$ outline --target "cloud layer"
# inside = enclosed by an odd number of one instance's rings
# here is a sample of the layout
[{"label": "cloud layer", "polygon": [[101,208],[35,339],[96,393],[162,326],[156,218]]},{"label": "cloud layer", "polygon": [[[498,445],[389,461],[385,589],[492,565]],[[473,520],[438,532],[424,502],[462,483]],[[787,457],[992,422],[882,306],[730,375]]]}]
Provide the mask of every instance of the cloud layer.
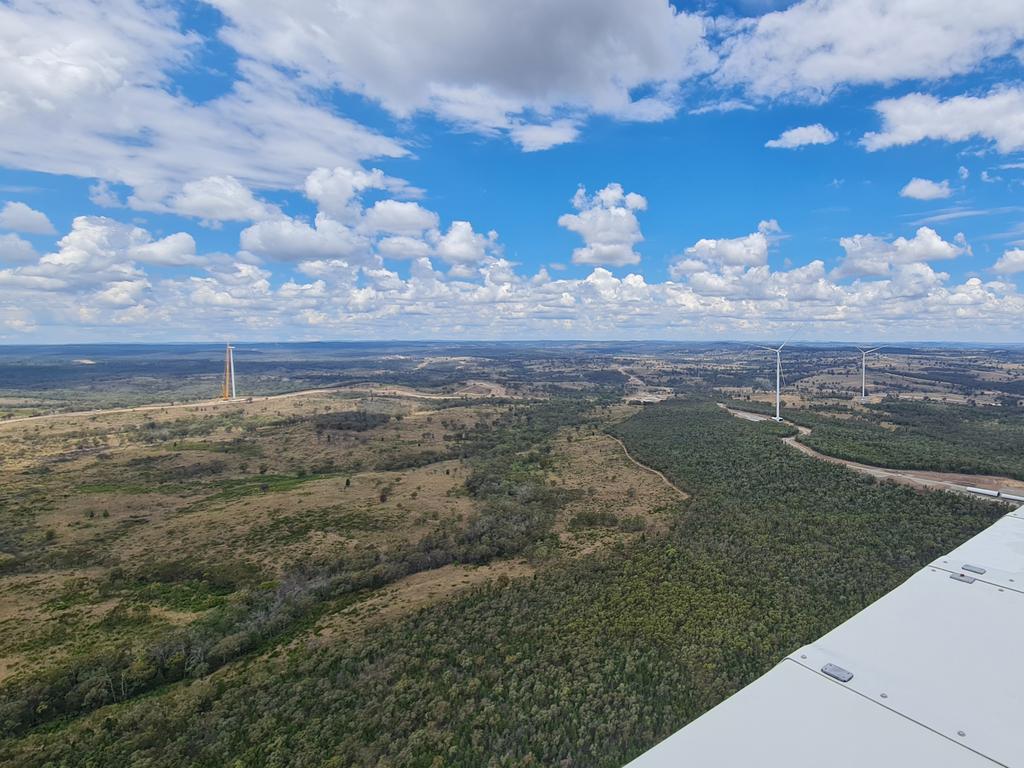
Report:
[{"label": "cloud layer", "polygon": [[[967,144],[974,155],[1024,151],[1024,88],[1015,82],[969,88],[949,79],[988,64],[1019,68],[1024,21],[1019,0],[806,0],[751,19],[684,11],[664,0],[572,0],[420,1],[210,0],[225,20],[212,39],[194,31],[183,7],[160,0],[12,0],[0,6],[0,166],[87,179],[93,215],[37,210],[18,197],[0,208],[0,330],[0,336],[72,328],[98,333],[202,335],[212,327],[230,328],[238,336],[563,336],[738,334],[802,318],[828,331],[856,328],[868,309],[878,328],[907,336],[933,328],[1013,328],[1019,335],[1024,311],[1014,277],[1024,272],[1020,250],[1012,247],[954,278],[932,265],[961,263],[974,255],[964,235],[925,228],[883,235],[834,233],[802,267],[785,263],[779,224],[772,219],[680,241],[650,225],[647,197],[608,180],[600,167],[564,208],[551,212],[550,229],[575,240],[573,278],[556,279],[544,269],[524,270],[496,232],[448,201],[437,210],[386,161],[425,151],[418,119],[506,144],[513,152],[570,152],[598,123],[657,122],[692,112],[696,121],[778,104],[803,114],[840,92],[865,84],[891,87],[847,146],[825,124],[805,115],[752,137],[753,148],[783,165],[810,154],[765,152],[817,145],[812,157],[889,150],[928,141]],[[1002,157],[974,176],[962,165],[956,190],[948,182],[961,157],[947,169],[915,168],[900,176],[892,189],[914,173],[899,195],[922,202],[960,196],[969,178],[1006,183],[1020,158]],[[230,52],[207,91],[191,89],[186,76],[210,69],[204,57],[214,43]],[[207,253],[197,246],[210,231],[232,232],[226,252]],[[671,179],[678,189],[699,189],[699,179]],[[921,218],[939,227],[956,209]],[[570,258],[568,244],[550,267]],[[373,114],[363,123],[348,114]]]},{"label": "cloud layer", "polygon": [[[307,188],[348,220],[342,221],[321,208],[312,222],[276,212],[242,230],[236,254],[199,254],[189,233],[179,232],[158,238],[142,228],[103,217],[78,217],[53,251],[0,270],[0,335],[45,334],[50,327],[77,327],[87,334],[115,330],[121,338],[154,338],[164,328],[168,338],[206,338],[211,327],[241,338],[401,337],[580,337],[740,335],[791,326],[795,320],[832,336],[863,333],[867,322],[872,334],[924,338],[954,322],[962,329],[1018,329],[1024,313],[1024,297],[1012,283],[971,277],[958,284],[930,265],[971,254],[962,235],[948,241],[926,226],[910,237],[884,238],[868,234],[839,239],[844,256],[830,273],[823,258],[795,268],[770,267],[771,252],[783,242],[780,224],[766,219],[751,234],[729,238],[703,238],[686,248],[670,266],[671,280],[653,283],[637,272],[618,276],[602,265],[577,278],[553,278],[545,269],[523,276],[504,256],[497,232],[479,233],[469,221],[454,220],[442,228],[439,215],[417,203],[388,199],[365,205],[361,192],[345,190],[325,198],[322,181],[334,175],[318,168]],[[572,200],[577,213],[563,215],[558,222],[583,236],[577,263],[633,264],[641,258],[634,246],[642,241],[635,215],[649,204],[644,197],[613,182],[590,195],[581,187]],[[1006,252],[991,270],[1001,276],[1024,270],[1020,250]],[[292,262],[296,277],[278,277],[264,265],[267,259]],[[408,263],[404,275],[392,265]]]},{"label": "cloud layer", "polygon": [[[704,20],[696,15],[679,12],[663,0],[637,0],[594,3],[589,0],[568,0],[554,4],[540,0],[498,0],[486,3],[464,0],[443,2],[353,0],[344,5],[270,0],[213,0],[231,23],[222,36],[245,56],[259,62],[298,71],[302,80],[317,87],[333,86],[371,98],[400,119],[427,111],[457,126],[486,134],[505,134],[526,151],[545,149],[576,139],[580,119],[592,113],[630,120],[658,120],[674,114],[678,104],[677,84],[714,66],[716,59],[704,37]],[[651,93],[638,97],[632,91],[649,86]]]},{"label": "cloud layer", "polygon": [[[248,189],[295,189],[313,168],[342,169],[356,179],[368,160],[409,155],[405,141],[382,134],[338,113],[332,93],[354,94],[378,104],[397,120],[428,114],[459,130],[506,138],[525,151],[541,151],[581,139],[593,115],[624,121],[662,121],[688,105],[694,113],[749,107],[766,99],[822,101],[842,86],[937,80],[1009,55],[1024,41],[1024,17],[1016,0],[921,3],[913,0],[807,0],[748,21],[680,11],[665,0],[570,0],[552,5],[544,0],[352,2],[342,5],[303,0],[210,0],[226,20],[218,35],[238,58],[214,95],[192,100],[174,81],[176,74],[196,67],[207,41],[183,24],[178,6],[158,0],[16,0],[0,7],[0,163],[8,167],[98,179],[93,200],[112,206],[196,216],[209,222],[262,218],[260,198],[239,199],[235,180]],[[865,148],[876,150],[931,138],[955,142],[980,136],[1005,153],[1024,147],[1022,89],[1004,85],[985,94],[942,98],[915,92],[878,103],[883,128],[862,137]],[[788,148],[833,142],[836,135],[818,123],[787,130],[767,147]]]}]

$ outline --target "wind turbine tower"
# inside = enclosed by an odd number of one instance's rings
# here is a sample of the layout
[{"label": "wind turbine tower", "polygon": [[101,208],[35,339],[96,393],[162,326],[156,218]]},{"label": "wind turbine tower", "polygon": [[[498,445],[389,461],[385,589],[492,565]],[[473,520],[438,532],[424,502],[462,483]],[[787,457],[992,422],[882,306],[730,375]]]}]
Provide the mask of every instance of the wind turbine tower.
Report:
[{"label": "wind turbine tower", "polygon": [[781,349],[789,342],[785,342],[777,348],[758,345],[754,345],[759,348],[774,352],[776,356],[776,414],[772,419],[780,423],[782,420],[780,412],[782,368],[781,361]]},{"label": "wind turbine tower", "polygon": [[867,399],[866,396],[866,361],[867,355],[876,352],[884,347],[880,346],[875,348],[866,349],[859,347],[856,348],[862,353],[862,392],[860,400],[861,403],[865,403]]},{"label": "wind turbine tower", "polygon": [[224,379],[222,389],[222,399],[227,400],[232,400],[236,399],[236,390],[233,354],[234,347],[228,343],[226,346],[224,372]]}]

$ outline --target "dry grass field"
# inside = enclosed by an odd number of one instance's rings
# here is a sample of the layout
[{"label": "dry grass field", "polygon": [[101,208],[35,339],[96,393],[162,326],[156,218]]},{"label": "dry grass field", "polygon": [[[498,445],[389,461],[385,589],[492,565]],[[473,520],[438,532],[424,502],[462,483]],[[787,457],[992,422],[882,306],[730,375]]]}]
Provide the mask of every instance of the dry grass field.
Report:
[{"label": "dry grass field", "polygon": [[[446,520],[464,521],[474,506],[462,487],[468,470],[461,460],[449,458],[456,435],[494,417],[497,406],[477,405],[431,410],[431,401],[412,392],[364,397],[341,391],[248,402],[70,416],[0,424],[0,465],[4,478],[0,499],[4,536],[0,543],[0,676],[46,666],[100,644],[157,635],[169,627],[189,623],[220,602],[242,581],[278,579],[287,566],[349,549],[382,549],[417,539]],[[383,422],[363,431],[317,430],[316,416],[356,412],[378,414]]]},{"label": "dry grass field", "polygon": [[[415,543],[433,531],[460,527],[478,511],[464,484],[471,469],[458,454],[459,437],[493,422],[507,405],[486,403],[486,398],[507,395],[502,387],[475,380],[454,395],[438,396],[401,387],[375,387],[234,402],[59,415],[0,424],[0,463],[5,479],[0,498],[4,535],[0,547],[0,678],[42,669],[103,646],[149,639],[197,620],[245,584],[272,583],[303,562],[322,562],[341,553],[372,554]],[[553,525],[560,557],[574,557],[668,527],[672,506],[683,496],[662,478],[631,461],[616,440],[592,428],[562,430],[553,442],[549,482],[569,497]],[[454,564],[412,574],[327,612],[295,642],[319,642],[361,631],[488,580],[530,575],[537,565],[520,557],[473,567]],[[322,425],[355,416],[370,418],[367,429],[330,429]],[[622,420],[637,407],[618,405],[601,412],[604,422]],[[478,398],[464,405],[458,401],[471,393]]]}]

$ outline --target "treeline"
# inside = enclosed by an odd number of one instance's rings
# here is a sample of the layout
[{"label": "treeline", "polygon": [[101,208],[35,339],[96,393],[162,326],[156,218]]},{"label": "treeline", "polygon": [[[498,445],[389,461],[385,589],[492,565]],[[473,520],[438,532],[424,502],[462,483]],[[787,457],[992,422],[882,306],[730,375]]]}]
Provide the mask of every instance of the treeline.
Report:
[{"label": "treeline", "polygon": [[[976,373],[987,368],[979,366],[967,371],[960,371],[941,368],[930,367],[914,373],[914,377],[931,381],[949,383],[962,392],[968,394],[994,390],[1017,396],[1024,396],[1024,379],[1001,380],[996,378],[983,378]],[[1000,370],[989,365],[986,370]]]},{"label": "treeline", "polygon": [[[292,653],[276,662],[253,662],[198,683],[116,707],[65,728],[0,745],[0,760],[30,768],[47,765],[222,766],[391,766],[469,768],[480,766],[585,766],[616,768],[767,670],[789,651],[822,635],[936,557],[991,523],[1004,511],[1000,505],[943,493],[918,493],[898,485],[880,484],[781,445],[777,425],[736,420],[710,402],[668,402],[648,407],[614,430],[638,459],[659,469],[694,495],[682,505],[672,533],[545,569],[534,578],[486,586],[458,600],[438,604],[363,638],[337,640],[319,649]],[[503,481],[485,461],[474,486],[492,497],[516,498],[517,482]],[[495,460],[517,457],[495,448]]]},{"label": "treeline", "polygon": [[[1024,407],[1018,405],[976,406],[885,398],[881,403],[867,405],[863,410],[828,408],[789,408],[783,417],[812,430],[811,434],[800,436],[799,441],[825,454],[839,458],[883,467],[1009,476],[1024,481]],[[762,413],[775,412],[764,404],[751,401],[728,401],[730,406]],[[830,412],[837,412],[842,418],[830,418]]]},{"label": "treeline", "polygon": [[369,430],[387,423],[391,420],[391,415],[384,413],[369,412],[362,410],[341,411],[319,414],[309,417],[312,422],[317,433],[333,430],[340,431],[353,431],[360,432]]},{"label": "treeline", "polygon": [[614,513],[600,510],[585,510],[575,514],[569,519],[568,526],[570,530],[583,530],[591,528],[606,528],[617,529],[628,532],[642,531],[646,527],[642,517],[637,515],[620,517]]},{"label": "treeline", "polygon": [[832,419],[815,422],[811,434],[798,439],[809,446],[829,455],[879,466],[1004,476],[1024,480],[1024,407],[954,406],[907,402],[872,409],[872,418]]}]

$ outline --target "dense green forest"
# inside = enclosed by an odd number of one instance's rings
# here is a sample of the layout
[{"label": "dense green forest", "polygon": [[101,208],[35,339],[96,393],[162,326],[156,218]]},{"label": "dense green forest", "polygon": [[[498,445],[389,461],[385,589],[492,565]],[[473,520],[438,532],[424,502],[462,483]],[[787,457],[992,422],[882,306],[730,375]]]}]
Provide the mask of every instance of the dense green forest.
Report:
[{"label": "dense green forest", "polygon": [[897,468],[922,469],[1008,476],[1024,481],[1024,406],[982,406],[954,405],[896,400],[887,400],[868,408],[868,419],[830,419],[814,424],[812,434],[802,437],[801,441],[821,452],[866,463]]},{"label": "dense green forest", "polygon": [[[779,443],[784,427],[739,421],[709,402],[671,401],[648,407],[613,429],[639,460],[659,469],[691,493],[668,536],[647,535],[634,544],[565,563],[556,559],[531,579],[499,582],[430,608],[359,639],[343,639],[314,650],[301,645],[286,654],[237,662],[207,676],[0,743],[0,763],[24,766],[424,766],[619,766],[767,670],[787,652],[818,637],[933,559],[988,525],[1005,511],[1000,505],[943,493],[922,493],[860,477],[840,467],[805,457]],[[474,471],[475,492],[521,499],[518,475],[539,477],[517,459],[524,447],[543,466],[543,441],[524,440],[518,452],[495,443]],[[512,531],[530,528],[532,516],[521,511]],[[518,514],[496,506],[495,517]]]},{"label": "dense green forest", "polygon": [[[828,408],[789,408],[783,417],[812,430],[811,434],[799,437],[800,442],[830,456],[883,467],[1000,475],[1024,480],[1024,407],[1015,405],[984,406],[915,401],[887,398],[880,403],[867,405],[863,410]],[[747,401],[730,402],[738,408],[773,414],[775,410],[762,403]]]}]

